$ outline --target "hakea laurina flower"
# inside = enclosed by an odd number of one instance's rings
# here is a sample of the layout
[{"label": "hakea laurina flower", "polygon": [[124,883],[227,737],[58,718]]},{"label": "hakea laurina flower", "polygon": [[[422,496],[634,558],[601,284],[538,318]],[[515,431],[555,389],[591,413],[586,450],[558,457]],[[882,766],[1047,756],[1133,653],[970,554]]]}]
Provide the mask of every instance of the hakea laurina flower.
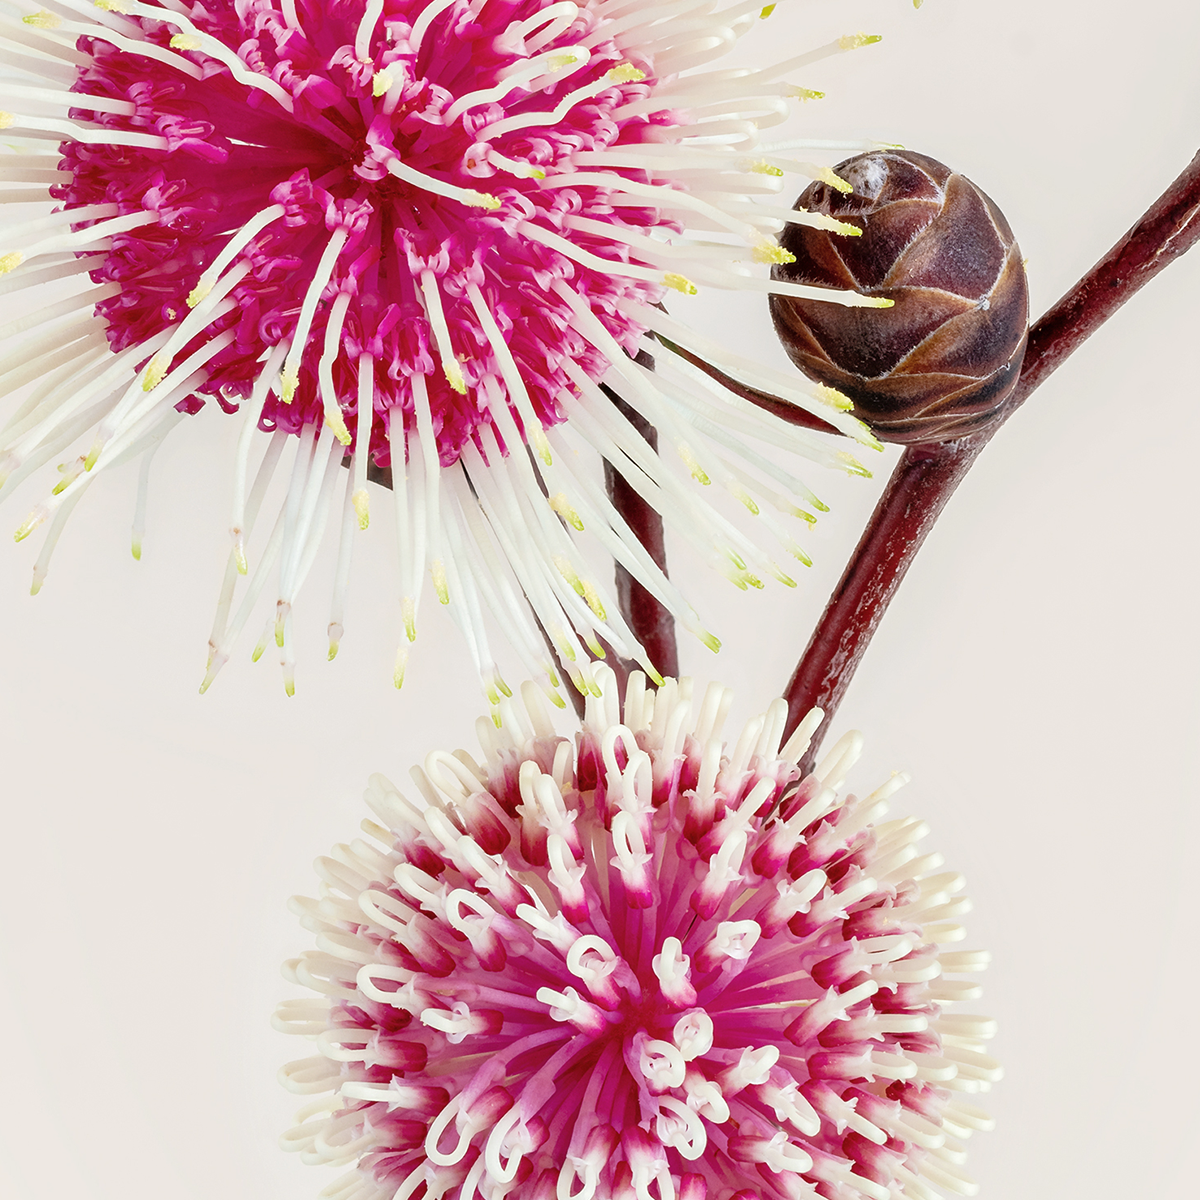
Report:
[{"label": "hakea laurina flower", "polygon": [[[336,652],[354,527],[368,525],[368,468],[392,468],[405,648],[414,637],[423,576],[455,611],[492,697],[499,684],[482,617],[488,611],[510,634],[529,672],[554,683],[539,623],[579,688],[591,687],[586,644],[646,660],[603,582],[591,579],[576,533],[584,529],[688,626],[707,638],[693,611],[642,550],[575,452],[587,445],[604,456],[699,549],[742,587],[786,575],[763,545],[773,540],[805,562],[791,531],[768,508],[809,522],[820,501],[752,445],[761,440],[826,464],[861,471],[855,460],[735,399],[679,360],[651,372],[632,357],[657,333],[809,408],[869,446],[874,440],[833,390],[766,372],[712,346],[662,311],[663,296],[711,285],[880,306],[890,302],[770,281],[761,265],[787,260],[774,235],[791,221],[857,234],[831,217],[757,204],[791,171],[837,181],[829,171],[760,148],[758,130],[782,120],[799,89],[782,78],[817,58],[876,40],[859,34],[761,71],[698,71],[759,20],[759,0],[713,12],[709,1],[563,0],[58,0],[0,23],[5,139],[2,201],[47,207],[6,227],[0,252],[3,291],[37,287],[47,301],[8,325],[2,391],[33,385],[0,437],[1,491],[66,451],[57,485],[17,531],[50,525],[34,577],[37,590],[67,514],[98,473],[130,457],[150,454],[174,424],[209,401],[246,414],[237,460],[230,561],[212,637],[209,682],[271,579],[277,603],[269,625],[292,678],[292,607],[333,512],[342,537],[329,636]],[[721,485],[757,515],[760,536],[747,536],[702,500],[687,475]],[[604,380],[658,430],[672,462],[662,461],[598,386]],[[284,495],[257,549],[248,542],[268,496]],[[138,554],[148,456],[134,529]],[[250,574],[244,597],[233,607],[238,573]],[[274,435],[253,451],[255,429]]]},{"label": "hakea laurina flower", "polygon": [[287,977],[324,995],[283,1004],[277,1027],[315,1038],[319,1054],[283,1068],[285,1086],[313,1097],[283,1142],[311,1162],[357,1165],[322,1194],[342,1200],[500,1200],[705,1200],[852,1200],[973,1194],[960,1140],[991,1123],[967,1098],[1001,1075],[983,1049],[994,1022],[947,1010],[980,990],[961,976],[983,968],[988,954],[938,949],[961,938],[962,878],[916,847],[927,826],[911,818],[878,823],[902,775],[861,800],[834,792],[859,752],[861,736],[851,733],[803,780],[796,766],[819,711],[780,749],[787,707],[778,700],[728,745],[720,737],[731,693],[713,684],[692,721],[690,681],[668,680],[656,694],[634,673],[620,713],[614,675],[600,666],[601,696],[589,698],[580,734],[556,737],[540,692],[526,684],[524,709],[505,701],[501,729],[481,719],[482,764],[463,752],[430,754],[408,799],[378,776],[365,796],[380,821],[363,823],[368,836],[317,861],[321,896],[292,902],[319,947],[286,965]]}]

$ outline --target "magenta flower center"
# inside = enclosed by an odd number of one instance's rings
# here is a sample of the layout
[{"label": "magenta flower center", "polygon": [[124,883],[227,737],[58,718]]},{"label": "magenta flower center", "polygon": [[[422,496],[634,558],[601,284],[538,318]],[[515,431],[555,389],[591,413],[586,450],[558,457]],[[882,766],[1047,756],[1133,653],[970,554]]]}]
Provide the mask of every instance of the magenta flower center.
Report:
[{"label": "magenta flower center", "polygon": [[77,110],[105,128],[64,148],[72,180],[55,190],[72,207],[101,205],[109,217],[143,213],[150,219],[116,234],[95,279],[121,283],[120,293],[100,303],[114,351],[174,331],[147,369],[147,389],[183,361],[205,373],[184,405],[194,409],[211,396],[228,406],[249,395],[272,353],[283,358],[283,395],[266,398],[261,424],[293,431],[324,418],[346,444],[370,431],[375,460],[387,463],[385,413],[398,408],[408,428],[427,411],[443,464],[452,463],[481,422],[495,424],[501,446],[564,420],[559,398],[572,386],[561,365],[567,357],[595,380],[607,369],[607,359],[571,329],[572,311],[554,286],[565,279],[620,345],[632,349],[643,330],[615,307],[624,297],[657,300],[663,273],[633,266],[630,277],[609,270],[630,256],[623,237],[669,228],[647,204],[613,195],[603,176],[580,165],[588,153],[653,136],[653,118],[620,111],[649,90],[650,61],[598,34],[591,7],[526,0],[391,0],[366,4],[246,1],[190,6],[191,19],[170,11],[157,21],[145,5],[122,5],[148,53],[131,54],[99,38],[80,39],[90,57],[74,90],[111,99],[106,110]]}]

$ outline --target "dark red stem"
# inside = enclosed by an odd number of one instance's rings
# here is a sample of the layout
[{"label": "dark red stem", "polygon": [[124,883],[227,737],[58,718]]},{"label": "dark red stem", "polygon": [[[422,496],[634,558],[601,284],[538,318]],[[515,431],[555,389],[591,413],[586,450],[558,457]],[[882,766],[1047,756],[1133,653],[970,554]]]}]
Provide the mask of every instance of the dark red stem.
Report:
[{"label": "dark red stem", "polygon": [[[673,617],[618,563],[615,568],[615,580],[620,608],[625,619],[660,673],[665,676],[677,676],[679,671],[677,642]],[[641,497],[610,464],[605,462],[605,477],[609,497],[636,537],[665,574],[667,569],[663,522],[660,514]],[[611,392],[607,394],[623,415],[635,426],[653,449],[657,450],[657,431],[643,418]],[[611,663],[623,687],[632,664],[618,660]]]},{"label": "dark red stem", "polygon": [[[826,714],[821,733],[828,725],[880,620],[916,554],[953,491],[990,438],[1032,391],[1144,284],[1200,238],[1200,158],[1199,154],[1138,222],[1089,273],[1032,327],[1019,380],[1001,415],[986,430],[951,443],[906,447],[850,560],[784,693],[789,705],[788,733],[812,706],[821,706]],[[810,765],[818,742],[815,737],[806,766]]]}]

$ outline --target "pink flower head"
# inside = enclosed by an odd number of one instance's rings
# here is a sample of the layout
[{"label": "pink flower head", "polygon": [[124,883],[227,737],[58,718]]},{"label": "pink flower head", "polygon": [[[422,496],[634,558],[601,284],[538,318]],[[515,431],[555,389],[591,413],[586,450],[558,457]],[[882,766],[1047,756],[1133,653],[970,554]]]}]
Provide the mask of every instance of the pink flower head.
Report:
[{"label": "pink flower head", "polygon": [[296,1093],[333,1093],[311,1101],[283,1142],[312,1162],[356,1163],[355,1170],[323,1194],[343,1200],[497,1200],[678,1200],[889,1200],[975,1192],[962,1167],[961,1139],[991,1123],[968,1099],[1000,1077],[1000,1067],[982,1052],[994,1022],[946,1010],[980,991],[965,975],[986,965],[986,953],[938,950],[962,937],[962,878],[916,848],[927,827],[911,819],[878,823],[902,776],[861,800],[835,794],[862,745],[858,734],[846,736],[806,779],[795,768],[819,711],[780,749],[786,706],[778,700],[730,745],[720,739],[730,693],[711,685],[692,719],[690,680],[669,680],[654,694],[632,675],[620,713],[613,674],[605,667],[575,738],[556,735],[538,689],[524,688],[525,709],[505,701],[501,730],[481,720],[482,764],[462,752],[430,754],[408,799],[377,775],[365,797],[381,823],[365,822],[368,836],[319,860],[320,898],[292,902],[320,948],[286,965],[287,977],[323,995],[282,1005],[278,1027],[315,1037],[319,1055],[284,1067],[283,1082]]},{"label": "pink flower head", "polygon": [[[856,461],[732,396],[670,353],[656,374],[634,358],[660,334],[765,389],[785,394],[867,445],[877,445],[836,393],[723,354],[660,309],[664,296],[707,285],[811,295],[814,290],[771,281],[754,265],[787,260],[773,235],[791,220],[857,232],[822,216],[756,205],[754,197],[779,190],[784,170],[823,174],[808,164],[760,158],[757,129],[787,116],[785,70],[864,41],[854,37],[762,72],[699,72],[759,19],[757,6],[641,5],[623,0],[102,0],[61,0],[0,29],[13,112],[1,117],[19,150],[0,156],[5,200],[58,201],[55,211],[5,230],[4,290],[35,285],[51,302],[8,327],[6,391],[42,378],[0,440],[3,489],[66,450],[58,485],[18,530],[18,540],[47,520],[50,533],[34,571],[37,590],[66,515],[99,472],[155,448],[173,425],[209,402],[246,414],[233,503],[231,563],[213,631],[207,687],[271,578],[276,597],[272,626],[290,689],[294,659],[291,609],[335,511],[343,542],[330,626],[331,656],[338,644],[354,527],[368,525],[368,472],[389,470],[395,497],[403,638],[395,676],[401,681],[426,573],[462,624],[490,698],[504,690],[488,647],[485,611],[509,632],[530,673],[556,685],[539,624],[579,689],[591,686],[586,650],[604,639],[620,653],[647,661],[603,583],[592,580],[576,535],[585,529],[688,626],[709,640],[693,610],[641,550],[577,452],[595,449],[740,587],[785,574],[761,543],[772,541],[807,562],[792,533],[768,508],[808,522],[821,502],[749,443],[755,439],[860,473]],[[749,536],[698,498],[688,476],[721,485],[760,518]],[[668,466],[599,386],[603,380],[677,452]],[[249,544],[274,475],[287,473],[286,496],[256,546]],[[878,304],[849,293],[818,293],[842,304]],[[250,574],[245,599],[233,608],[237,573]]]}]

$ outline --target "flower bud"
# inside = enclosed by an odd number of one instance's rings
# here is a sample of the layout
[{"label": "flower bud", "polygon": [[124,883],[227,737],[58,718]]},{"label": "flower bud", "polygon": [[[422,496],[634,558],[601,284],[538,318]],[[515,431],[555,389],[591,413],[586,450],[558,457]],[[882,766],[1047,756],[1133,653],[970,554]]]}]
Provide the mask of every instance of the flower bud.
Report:
[{"label": "flower bud", "polygon": [[891,309],[847,308],[828,302],[773,295],[770,301],[776,331],[794,364],[813,379],[838,389],[854,401],[855,413],[883,440],[902,443],[945,442],[982,429],[994,419],[1017,381],[1026,343],[1028,301],[1025,271],[1011,228],[994,203],[975,184],[933,159],[907,150],[861,154],[838,165],[834,171],[854,189],[846,193],[825,182],[813,183],[797,200],[795,208],[824,214],[863,230],[858,238],[791,223],[779,240],[797,261],[773,268],[773,278],[893,299]]}]

